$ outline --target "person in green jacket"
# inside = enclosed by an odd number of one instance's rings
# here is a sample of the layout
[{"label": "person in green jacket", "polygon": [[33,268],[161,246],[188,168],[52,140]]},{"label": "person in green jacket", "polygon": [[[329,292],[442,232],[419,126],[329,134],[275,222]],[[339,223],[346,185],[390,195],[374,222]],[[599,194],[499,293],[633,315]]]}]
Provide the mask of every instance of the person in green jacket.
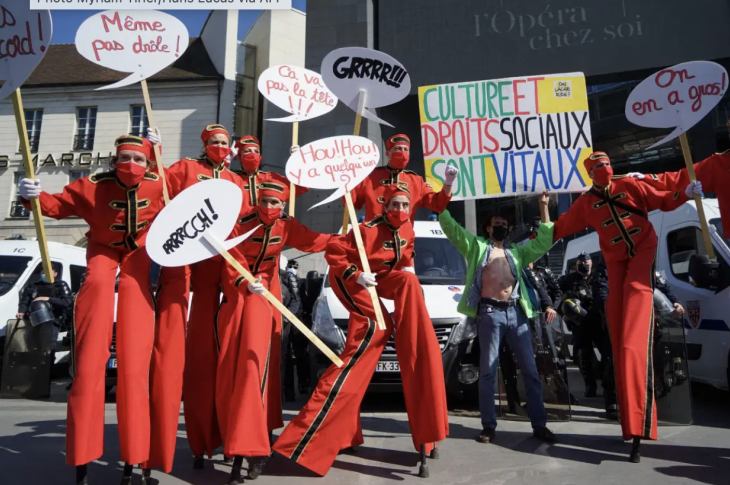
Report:
[{"label": "person in green jacket", "polygon": [[535,362],[528,320],[537,314],[530,301],[528,286],[522,282],[522,269],[546,253],[553,244],[553,225],[549,220],[548,207],[549,195],[543,192],[539,201],[542,221],[536,237],[521,245],[507,243],[506,238],[511,229],[507,217],[495,215],[486,220],[485,232],[489,235],[489,239],[475,236],[464,229],[445,210],[438,218],[444,233],[466,259],[468,267],[464,293],[458,305],[458,312],[476,319],[480,348],[479,402],[483,430],[477,438],[478,442],[489,443],[493,441],[497,424],[494,397],[494,383],[501,339],[506,337],[524,377],[528,410],[533,428],[533,436],[550,444],[556,442],[555,436],[546,426],[546,417],[542,397],[542,386]]}]

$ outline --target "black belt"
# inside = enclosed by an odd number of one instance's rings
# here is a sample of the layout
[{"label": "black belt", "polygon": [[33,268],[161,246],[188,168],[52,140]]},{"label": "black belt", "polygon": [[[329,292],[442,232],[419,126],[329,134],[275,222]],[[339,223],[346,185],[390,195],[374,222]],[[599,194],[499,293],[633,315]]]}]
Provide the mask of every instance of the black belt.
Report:
[{"label": "black belt", "polygon": [[505,309],[511,308],[517,305],[518,300],[498,300],[491,298],[482,297],[479,304],[488,305],[496,308]]}]

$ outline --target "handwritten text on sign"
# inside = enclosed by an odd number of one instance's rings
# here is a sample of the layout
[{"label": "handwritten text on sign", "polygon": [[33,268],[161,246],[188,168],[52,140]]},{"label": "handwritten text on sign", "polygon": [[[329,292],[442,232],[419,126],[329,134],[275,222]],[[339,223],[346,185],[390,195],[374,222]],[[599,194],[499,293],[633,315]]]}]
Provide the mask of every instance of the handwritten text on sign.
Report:
[{"label": "handwritten text on sign", "polygon": [[16,0],[0,0],[0,80],[5,81],[0,91],[0,100],[6,97],[27,79],[46,53],[47,47],[50,43],[52,34],[52,26],[50,12],[46,10],[42,11],[29,11],[28,2],[20,2]]},{"label": "handwritten text on sign", "polygon": [[638,85],[632,92],[627,101],[625,110],[627,119],[636,125],[657,128],[676,128],[670,134],[650,147],[650,149],[667,142],[686,132],[712,110],[721,100],[728,87],[728,76],[726,71],[720,64],[704,61],[695,61],[676,65],[653,74]]},{"label": "handwritten text on sign", "polygon": [[119,71],[132,73],[130,76],[116,83],[99,89],[109,89],[130,85],[148,78],[176,61],[187,49],[189,41],[188,32],[184,24],[174,16],[158,11],[138,11],[133,12],[115,11],[105,11],[88,18],[80,27],[76,35],[76,46],[79,53],[87,59],[99,65]]},{"label": "handwritten text on sign", "polygon": [[270,67],[261,74],[258,83],[258,89],[268,100],[280,108],[290,113],[289,117],[274,119],[268,121],[294,122],[314,118],[325,114],[334,109],[337,103],[337,98],[325,85],[320,75],[312,71],[298,67],[286,65]]},{"label": "handwritten text on sign", "polygon": [[330,202],[339,198],[359,184],[363,180],[376,168],[380,158],[379,151],[376,144],[366,138],[357,136],[348,135],[327,138],[319,140],[304,146],[299,150],[291,155],[286,166],[286,173],[289,180],[299,186],[317,189],[338,189],[332,195],[310,208],[311,209]]},{"label": "handwritten text on sign", "polygon": [[541,192],[546,189],[556,192],[574,192],[583,190],[590,181],[582,162],[591,151],[592,144],[585,81],[582,73],[526,77],[419,87],[419,99],[426,177],[435,189],[442,188],[446,166],[459,167],[460,173],[454,185],[454,200],[475,199]]}]

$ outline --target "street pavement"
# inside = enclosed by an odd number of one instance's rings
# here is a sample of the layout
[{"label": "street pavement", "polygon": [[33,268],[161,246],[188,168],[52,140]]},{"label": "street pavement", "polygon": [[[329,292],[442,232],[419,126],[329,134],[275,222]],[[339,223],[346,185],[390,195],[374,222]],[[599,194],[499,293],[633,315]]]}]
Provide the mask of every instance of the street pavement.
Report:
[{"label": "street pavement", "polygon": [[[634,464],[626,462],[630,444],[621,441],[619,425],[601,420],[599,411],[594,409],[593,418],[549,425],[558,436],[560,444],[549,446],[532,438],[529,423],[500,421],[495,443],[486,445],[474,441],[481,428],[478,413],[473,409],[460,410],[457,404],[451,413],[449,438],[440,445],[441,459],[429,461],[430,479],[417,478],[418,456],[412,446],[402,395],[369,395],[362,406],[362,421],[366,443],[354,452],[341,454],[326,477],[321,478],[279,456],[272,457],[257,484],[306,485],[383,484],[400,482],[496,485],[660,485],[693,484],[730,485],[730,394],[700,385],[693,385],[695,425],[687,427],[659,427],[659,442],[642,444],[642,463]],[[53,382],[52,398],[45,400],[0,400],[0,485],[74,484],[74,471],[65,465],[64,449],[66,380]],[[221,454],[207,462],[204,470],[194,472],[181,414],[174,470],[168,475],[155,470],[152,475],[163,485],[224,485],[231,467],[223,463]],[[113,392],[106,403],[105,454],[90,466],[91,484],[116,485],[121,478],[114,398]],[[291,419],[304,402],[286,405],[285,420]],[[600,400],[592,400],[588,409],[600,407]]]}]

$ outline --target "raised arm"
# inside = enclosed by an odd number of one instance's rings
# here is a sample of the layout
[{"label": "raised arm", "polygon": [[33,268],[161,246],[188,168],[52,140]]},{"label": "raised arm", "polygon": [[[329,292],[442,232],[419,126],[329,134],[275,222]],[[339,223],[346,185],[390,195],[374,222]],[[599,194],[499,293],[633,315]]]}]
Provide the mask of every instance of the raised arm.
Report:
[{"label": "raised arm", "polygon": [[[92,189],[89,182],[84,179],[80,179],[66,186],[62,192],[57,194],[50,194],[46,192],[41,192],[38,198],[43,216],[53,218],[58,220],[73,216],[85,217],[85,207],[82,194],[86,191],[91,191]],[[21,202],[26,208],[31,209],[30,199],[23,197],[25,194],[22,189],[19,189],[21,194]],[[26,179],[20,182],[22,186]]]},{"label": "raised arm", "polygon": [[476,240],[476,236],[470,233],[456,222],[451,216],[448,210],[444,210],[439,216],[439,222],[444,233],[444,234],[463,256],[467,257],[470,249]]},{"label": "raised arm", "polygon": [[553,241],[558,241],[558,240],[571,235],[579,231],[586,229],[589,225],[585,217],[584,202],[585,194],[571,206],[568,211],[561,215],[554,224],[553,233]]},{"label": "raised arm", "polygon": [[536,238],[531,239],[521,246],[517,246],[517,250],[520,256],[520,262],[523,267],[533,262],[545,254],[553,245],[553,240],[554,224],[550,222],[545,222],[540,225]]},{"label": "raised arm", "polygon": [[309,253],[314,253],[324,251],[329,243],[335,236],[331,234],[324,234],[313,231],[304,226],[294,219],[290,221],[291,226],[286,243],[298,250]]},{"label": "raised arm", "polygon": [[684,188],[680,190],[672,192],[664,191],[660,191],[649,185],[639,181],[635,182],[642,194],[645,203],[645,207],[648,212],[655,210],[661,210],[665,212],[671,212],[689,200]]}]

